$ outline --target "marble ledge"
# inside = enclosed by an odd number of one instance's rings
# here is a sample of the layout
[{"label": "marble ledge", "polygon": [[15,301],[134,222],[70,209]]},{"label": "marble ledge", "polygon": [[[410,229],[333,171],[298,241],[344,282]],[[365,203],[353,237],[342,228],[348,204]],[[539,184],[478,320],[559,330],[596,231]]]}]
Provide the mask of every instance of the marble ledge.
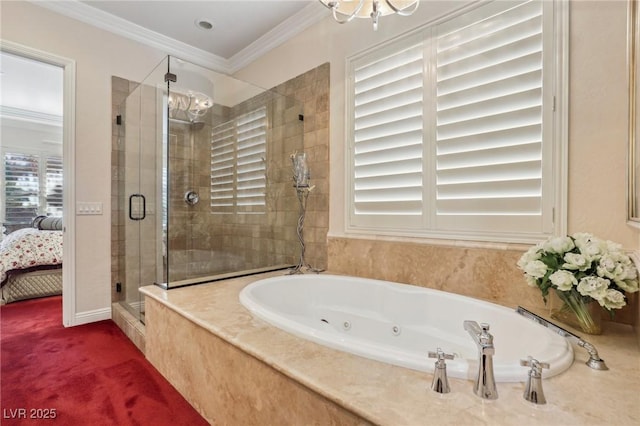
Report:
[{"label": "marble ledge", "polygon": [[524,383],[498,383],[499,400],[485,402],[472,393],[472,381],[450,378],[451,394],[440,395],[430,390],[432,375],[382,363],[328,348],[293,336],[253,317],[238,301],[238,294],[243,287],[258,279],[283,274],[276,272],[166,291],[154,286],[142,287],[142,293],[158,301],[196,324],[244,351],[300,384],[334,402],[371,423],[382,425],[452,424],[461,425],[600,425],[604,424],[633,425],[640,423],[640,350],[634,333],[630,326],[606,322],[603,335],[584,337],[595,345],[610,371],[595,371],[585,365],[588,355],[584,349],[574,346],[575,362],[564,374],[544,380],[544,389],[548,404],[536,406],[523,400]]}]

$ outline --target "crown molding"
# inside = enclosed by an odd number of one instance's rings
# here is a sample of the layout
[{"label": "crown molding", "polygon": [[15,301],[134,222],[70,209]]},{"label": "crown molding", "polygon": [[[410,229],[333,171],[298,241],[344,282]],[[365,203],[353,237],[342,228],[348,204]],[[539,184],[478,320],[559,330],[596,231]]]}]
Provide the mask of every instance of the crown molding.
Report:
[{"label": "crown molding", "polygon": [[63,116],[41,112],[22,109],[4,105],[0,105],[0,118],[20,122],[26,122],[49,126],[60,127],[61,129],[63,122]]},{"label": "crown molding", "polygon": [[231,72],[235,73],[255,60],[311,26],[327,17],[326,9],[319,1],[313,1],[301,10],[284,21],[275,27],[267,33],[233,56],[228,61],[228,66]]},{"label": "crown molding", "polygon": [[55,1],[37,0],[27,0],[34,4],[60,14],[160,50],[168,54],[204,67],[226,74],[232,74],[315,23],[326,17],[326,13],[321,13],[326,9],[318,2],[313,2],[294,15],[290,17],[263,36],[229,59],[227,59],[150,30],[76,0]]}]

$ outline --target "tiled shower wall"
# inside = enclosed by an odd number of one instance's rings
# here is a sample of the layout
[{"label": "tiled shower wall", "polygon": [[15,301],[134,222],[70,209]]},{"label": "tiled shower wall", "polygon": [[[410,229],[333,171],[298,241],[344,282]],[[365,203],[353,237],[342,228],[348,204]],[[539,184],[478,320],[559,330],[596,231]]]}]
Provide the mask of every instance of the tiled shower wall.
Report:
[{"label": "tiled shower wall", "polygon": [[[315,268],[327,268],[327,251],[329,171],[329,101],[329,64],[327,63],[278,86],[272,90],[287,97],[272,101],[282,103],[279,113],[270,115],[269,143],[276,142],[268,148],[268,178],[267,211],[275,217],[266,222],[264,215],[238,215],[232,220],[229,215],[202,214],[199,210],[208,208],[210,200],[210,150],[207,132],[189,132],[188,125],[172,125],[172,161],[178,166],[173,172],[171,185],[196,188],[202,198],[198,205],[189,208],[183,200],[184,191],[174,191],[169,201],[172,209],[169,227],[170,248],[176,252],[170,267],[179,277],[202,273],[210,263],[223,261],[231,268],[243,264],[245,268],[263,265],[267,262],[274,264],[297,264],[300,249],[295,228],[298,218],[299,206],[292,180],[292,171],[289,156],[300,149],[307,153],[313,189],[308,198],[304,232],[306,247],[306,261]],[[124,190],[124,150],[118,143],[118,132],[123,130],[115,124],[119,106],[137,84],[118,77],[112,77],[113,128],[112,152],[112,301],[120,301],[121,294],[116,292],[116,282],[124,282],[125,250],[125,202],[121,195]],[[224,107],[213,111],[213,115],[219,117],[236,116],[252,109],[259,100],[252,99],[226,112]],[[193,155],[197,158],[196,171],[189,161],[179,161]]]},{"label": "tiled shower wall", "polygon": [[124,145],[119,143],[120,128],[116,123],[116,118],[120,113],[119,108],[131,91],[136,87],[137,83],[117,77],[112,77],[112,115],[111,119],[112,127],[111,183],[111,293],[113,302],[119,301],[122,294],[116,291],[116,283],[121,283],[125,280],[120,271],[124,272],[125,252],[125,236],[124,221],[125,207],[121,195],[124,191]]},{"label": "tiled shower wall", "polygon": [[230,109],[224,121],[228,121],[266,106],[267,122],[267,145],[265,162],[267,171],[266,194],[266,206],[252,209],[255,213],[226,214],[217,209],[208,207],[210,202],[210,183],[209,144],[200,147],[201,151],[196,154],[201,162],[198,167],[202,184],[200,195],[205,202],[200,208],[203,212],[193,224],[194,230],[191,245],[199,256],[212,256],[222,263],[218,273],[225,273],[231,271],[255,269],[275,265],[291,265],[295,261],[298,245],[295,233],[298,211],[293,193],[288,152],[302,149],[302,124],[297,117],[302,113],[302,105],[291,97],[287,98],[272,92],[266,92],[237,105]]},{"label": "tiled shower wall", "polygon": [[329,222],[329,94],[330,84],[329,75],[330,67],[329,63],[325,63],[276,87],[276,91],[288,96],[292,96],[303,103],[304,117],[304,151],[307,155],[311,179],[310,184],[316,186],[309,195],[307,203],[307,212],[304,224],[304,234],[306,249],[306,260],[313,268],[324,269],[328,268],[327,243],[327,237]]},{"label": "tiled shower wall", "polygon": [[[306,251],[306,261],[314,267],[327,269],[326,237],[328,229],[328,181],[329,157],[328,124],[329,64],[325,64],[271,89],[285,97],[269,100],[266,104],[276,103],[269,111],[278,111],[268,117],[270,123],[269,148],[267,155],[267,215],[238,215],[232,218],[216,215],[210,216],[210,225],[218,230],[213,234],[223,236],[219,243],[223,245],[228,256],[243,257],[245,264],[256,266],[268,264],[295,264],[298,260],[300,248],[296,233],[296,225],[299,214],[299,204],[292,180],[292,167],[290,156],[296,152],[304,151],[307,155],[311,177],[311,185],[316,185],[308,196],[304,232]],[[232,116],[236,117],[253,110],[266,102],[258,96],[233,108]]]}]

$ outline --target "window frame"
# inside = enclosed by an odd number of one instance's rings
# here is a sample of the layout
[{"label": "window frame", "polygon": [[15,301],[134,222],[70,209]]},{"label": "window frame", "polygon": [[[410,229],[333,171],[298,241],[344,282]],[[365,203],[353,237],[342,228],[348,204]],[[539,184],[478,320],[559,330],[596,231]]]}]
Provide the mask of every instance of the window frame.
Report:
[{"label": "window frame", "polygon": [[[568,20],[569,10],[567,2],[557,0],[546,4],[543,16],[544,39],[551,37],[552,52],[547,49],[542,52],[553,65],[552,71],[544,74],[543,90],[551,87],[552,95],[549,101],[553,104],[551,116],[544,115],[543,126],[552,126],[549,135],[551,142],[543,138],[542,150],[550,150],[545,155],[552,160],[542,163],[543,179],[552,179],[549,193],[543,194],[545,204],[543,213],[550,226],[544,227],[540,232],[520,231],[499,232],[438,229],[433,227],[435,207],[426,207],[418,225],[402,222],[402,218],[390,220],[382,227],[372,223],[354,223],[354,151],[355,147],[354,134],[355,125],[354,110],[354,70],[357,66],[409,46],[419,40],[424,41],[425,59],[423,99],[434,99],[436,86],[425,83],[435,78],[435,63],[428,60],[438,27],[466,13],[473,13],[489,3],[474,4],[403,35],[347,58],[346,65],[345,105],[346,111],[345,127],[347,145],[345,184],[345,233],[375,236],[408,237],[445,240],[474,241],[529,244],[542,241],[552,235],[562,235],[566,233],[567,213],[568,111]],[[424,202],[429,205],[435,190],[435,157],[428,152],[434,152],[435,138],[423,137]],[[431,104],[425,103],[423,129],[424,134],[434,134],[435,118],[428,118],[435,113],[435,101]]]}]

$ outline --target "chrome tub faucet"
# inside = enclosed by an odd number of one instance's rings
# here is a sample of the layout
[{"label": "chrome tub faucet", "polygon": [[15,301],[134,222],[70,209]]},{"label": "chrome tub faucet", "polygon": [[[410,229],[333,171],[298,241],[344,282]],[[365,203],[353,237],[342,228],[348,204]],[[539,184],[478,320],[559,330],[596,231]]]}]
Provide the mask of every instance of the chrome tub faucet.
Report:
[{"label": "chrome tub faucet", "polygon": [[474,393],[478,396],[484,399],[494,400],[498,398],[498,394],[495,381],[493,366],[493,358],[495,351],[493,341],[493,337],[489,332],[489,324],[483,323],[479,324],[474,321],[465,320],[463,324],[464,328],[470,335],[478,347],[479,353],[479,361],[478,372],[474,386]]}]

